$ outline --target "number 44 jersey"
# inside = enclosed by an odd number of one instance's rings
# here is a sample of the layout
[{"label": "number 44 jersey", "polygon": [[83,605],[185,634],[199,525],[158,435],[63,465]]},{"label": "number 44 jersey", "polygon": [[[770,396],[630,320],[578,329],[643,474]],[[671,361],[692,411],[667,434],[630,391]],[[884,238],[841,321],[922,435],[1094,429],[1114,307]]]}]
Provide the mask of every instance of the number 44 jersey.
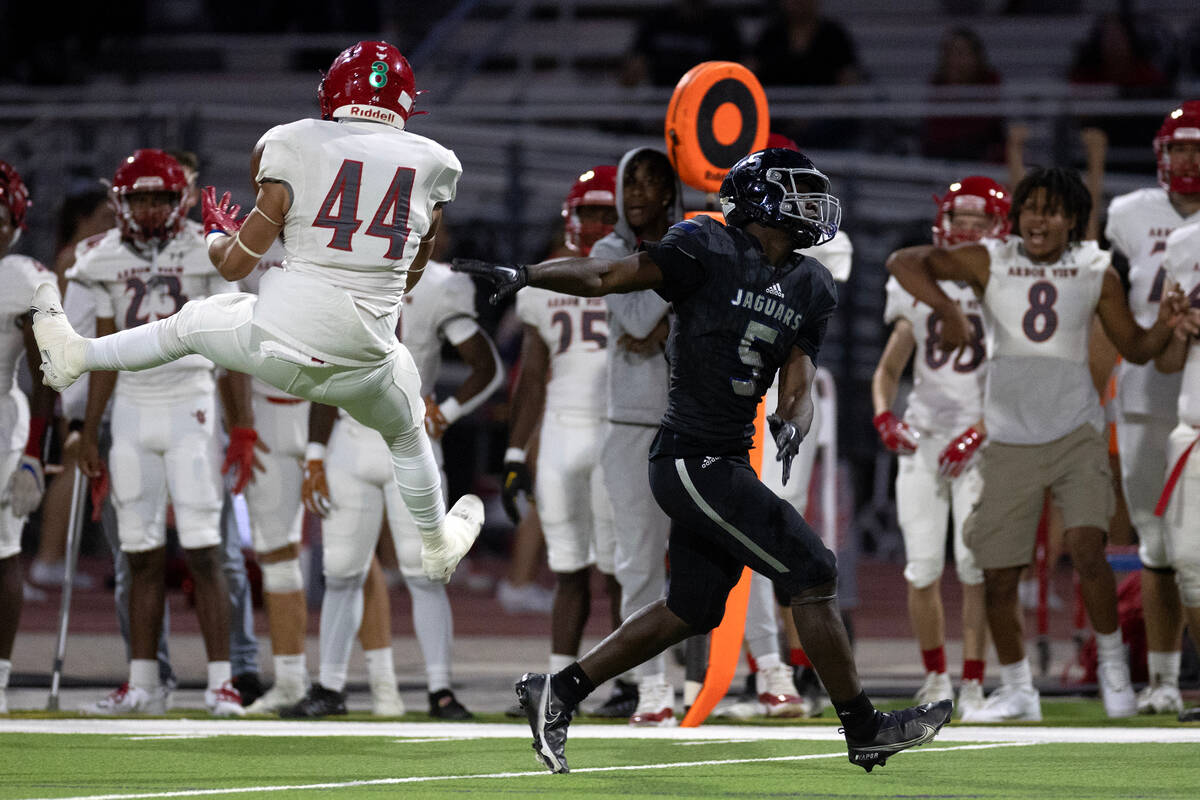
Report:
[{"label": "number 44 jersey", "polygon": [[1057,440],[1088,422],[1101,429],[1103,417],[1089,368],[1089,341],[1092,322],[1111,257],[1092,240],[1074,244],[1054,263],[1036,263],[1027,258],[1020,237],[1011,237],[1005,241],[983,240],[990,254],[990,277],[982,299],[989,354],[984,417],[991,440],[1009,444],[1041,444]]},{"label": "number 44 jersey", "polygon": [[[82,241],[77,247],[75,264],[67,273],[68,279],[80,285],[69,287],[67,291],[89,290],[94,298],[97,319],[112,318],[117,330],[124,330],[174,315],[186,302],[219,293],[237,292],[236,285],[224,280],[210,262],[200,224],[188,220],[182,229],[161,251],[148,253],[137,251],[123,241],[117,228]],[[213,363],[203,356],[193,353],[178,360],[143,371],[121,373],[115,391],[117,396],[139,401],[159,403],[196,396],[214,390]]]},{"label": "number 44 jersey", "polygon": [[913,388],[907,399],[906,422],[924,432],[955,436],[982,418],[986,349],[979,301],[969,285],[943,280],[938,284],[946,294],[959,305],[973,329],[972,339],[968,347],[960,351],[943,351],[940,346],[941,316],[907,292],[894,277],[888,280],[885,322],[889,324],[903,318],[912,325],[915,347],[913,366]]}]

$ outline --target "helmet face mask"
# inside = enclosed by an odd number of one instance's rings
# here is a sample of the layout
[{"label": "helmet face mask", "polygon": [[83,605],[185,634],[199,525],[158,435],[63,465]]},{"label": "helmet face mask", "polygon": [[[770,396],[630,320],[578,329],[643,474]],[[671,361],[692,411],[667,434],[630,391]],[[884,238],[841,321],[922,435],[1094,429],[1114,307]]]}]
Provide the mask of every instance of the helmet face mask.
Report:
[{"label": "helmet face mask", "polygon": [[414,76],[410,66],[398,49],[389,43],[377,41],[362,41],[348,48],[337,56],[319,84],[317,94],[322,117],[326,120],[341,119],[377,121],[402,129],[412,113],[417,93]]},{"label": "helmet face mask", "polygon": [[562,207],[562,215],[564,219],[564,244],[571,252],[587,256],[595,242],[613,230],[616,219],[616,167],[608,165],[594,167],[581,174],[567,194]]},{"label": "helmet face mask", "polygon": [[[932,230],[934,245],[941,247],[977,241],[983,238],[1005,238],[1011,230],[1009,215],[1011,200],[1006,190],[994,180],[983,176],[970,176],[951,184],[945,196],[941,197],[934,196],[937,212]],[[964,215],[970,217],[970,221],[959,219]]]},{"label": "helmet face mask", "polygon": [[1167,115],[1153,142],[1156,157],[1158,183],[1163,189],[1180,194],[1200,194],[1200,100],[1186,101]]},{"label": "helmet face mask", "polygon": [[161,249],[181,230],[186,216],[186,197],[188,186],[186,174],[177,161],[161,150],[143,149],[135,152],[124,161],[114,176],[109,196],[123,239],[140,249],[150,248]]},{"label": "helmet face mask", "polygon": [[741,228],[752,222],[785,230],[789,233],[796,248],[801,249],[812,247],[831,240],[840,226],[841,210],[839,200],[829,193],[829,179],[816,168],[808,158],[798,151],[782,148],[770,148],[747,156],[732,167],[722,184],[719,197],[727,223]]}]

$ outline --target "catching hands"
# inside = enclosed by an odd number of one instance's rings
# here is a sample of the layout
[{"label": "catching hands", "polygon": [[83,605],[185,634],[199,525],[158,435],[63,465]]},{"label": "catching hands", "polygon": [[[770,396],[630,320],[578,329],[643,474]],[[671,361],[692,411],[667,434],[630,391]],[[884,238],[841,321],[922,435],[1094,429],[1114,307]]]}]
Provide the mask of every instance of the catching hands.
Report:
[{"label": "catching hands", "polygon": [[327,517],[332,508],[331,498],[324,467],[323,459],[310,459],[305,461],[302,485],[302,499],[306,510],[323,518]]},{"label": "catching hands", "polygon": [[914,454],[918,446],[920,436],[917,432],[897,417],[889,410],[876,415],[872,421],[885,448],[894,453],[901,455],[909,455]]},{"label": "catching hands", "polygon": [[504,465],[504,473],[501,490],[502,494],[502,504],[506,513],[514,524],[520,523],[521,516],[517,503],[518,496],[523,492],[528,497],[532,495],[533,487],[531,474],[527,464],[519,461],[506,461]]},{"label": "catching hands", "polygon": [[804,438],[796,424],[789,420],[785,420],[776,414],[769,414],[766,419],[772,436],[777,446],[776,461],[782,462],[782,481],[784,485],[788,482],[793,459],[798,453],[800,445]]},{"label": "catching hands", "polygon": [[947,447],[940,454],[938,460],[939,477],[953,479],[959,477],[972,462],[976,454],[986,438],[986,433],[972,426],[951,441]]},{"label": "catching hands", "polygon": [[267,445],[260,440],[254,428],[234,427],[230,431],[230,439],[221,471],[222,475],[228,475],[232,470],[234,481],[231,491],[232,494],[240,494],[248,483],[254,479],[254,470],[263,471],[264,467],[258,459],[256,449],[269,452]]},{"label": "catching hands", "polygon": [[45,486],[44,472],[40,460],[34,456],[23,454],[1,499],[10,505],[13,515],[19,518],[25,517],[37,509],[41,502]]},{"label": "catching hands", "polygon": [[231,203],[231,194],[227,191],[217,201],[215,186],[206,186],[201,195],[202,217],[204,231],[206,235],[215,231],[221,232],[232,236],[238,232],[245,220],[238,220],[237,217],[241,210],[239,205]]},{"label": "catching hands", "polygon": [[528,283],[528,273],[525,265],[513,264],[497,264],[480,260],[455,258],[452,263],[452,269],[487,281],[494,289],[490,297],[491,304],[496,305],[514,294]]}]

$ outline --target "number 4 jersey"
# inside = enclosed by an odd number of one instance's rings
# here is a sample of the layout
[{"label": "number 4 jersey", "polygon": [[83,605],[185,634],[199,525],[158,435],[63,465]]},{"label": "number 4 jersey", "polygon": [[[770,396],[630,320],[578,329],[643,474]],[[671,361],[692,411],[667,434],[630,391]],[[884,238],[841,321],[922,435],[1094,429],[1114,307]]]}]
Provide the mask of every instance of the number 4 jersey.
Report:
[{"label": "number 4 jersey", "polygon": [[[115,228],[81,242],[76,249],[76,261],[66,276],[92,293],[98,319],[112,318],[117,330],[125,330],[175,314],[186,302],[219,293],[237,292],[236,285],[223,280],[210,261],[199,223],[187,221],[181,231],[161,251],[144,255],[123,242],[119,230]],[[159,403],[182,399],[213,391],[213,363],[201,355],[192,354],[178,360],[143,371],[121,373],[115,389],[116,396],[138,401]]]},{"label": "number 4 jersey", "polygon": [[1059,439],[1086,423],[1102,428],[1102,412],[1089,369],[1089,345],[1091,322],[1099,300],[1105,274],[1110,264],[1109,254],[1090,241],[1070,245],[1058,261],[1051,264],[1035,263],[1026,256],[1021,238],[1013,236],[1006,241],[984,240],[990,256],[990,277],[982,300],[989,352],[984,413],[990,440],[1010,444],[1043,444]]},{"label": "number 4 jersey", "polygon": [[922,431],[942,434],[955,435],[978,422],[983,413],[985,342],[979,302],[970,286],[951,281],[940,281],[939,286],[964,312],[974,331],[970,347],[958,352],[940,350],[940,316],[901,287],[894,277],[887,282],[886,324],[903,318],[911,323],[916,344],[913,365],[913,388],[907,399],[906,422]]}]

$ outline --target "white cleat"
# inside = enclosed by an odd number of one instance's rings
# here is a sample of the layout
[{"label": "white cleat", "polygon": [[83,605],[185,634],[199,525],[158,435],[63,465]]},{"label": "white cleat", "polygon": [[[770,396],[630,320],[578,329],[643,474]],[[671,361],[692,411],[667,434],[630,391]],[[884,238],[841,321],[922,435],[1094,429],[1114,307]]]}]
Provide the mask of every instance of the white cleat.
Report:
[{"label": "white cleat", "polygon": [[968,723],[1014,721],[1041,721],[1040,693],[1034,688],[1028,687],[1001,686],[993,692],[981,706],[963,713],[962,721]]},{"label": "white cleat", "polygon": [[444,517],[440,531],[432,534],[423,533],[421,555],[423,571],[430,580],[447,583],[458,564],[470,549],[479,535],[484,519],[484,507],[481,499],[471,493],[461,497]]},{"label": "white cleat", "polygon": [[31,302],[33,331],[42,360],[43,383],[59,393],[70,386],[85,372],[83,357],[87,341],[74,331],[63,310],[59,293],[53,284],[41,284],[35,292]]},{"label": "white cleat", "polygon": [[372,712],[373,716],[392,717],[403,716],[406,711],[404,703],[399,693],[395,680],[389,681],[374,681],[370,683],[370,691],[372,703]]},{"label": "white cleat", "polygon": [[954,700],[954,693],[951,681],[948,673],[931,671],[926,674],[923,684],[915,696],[916,704],[932,703],[947,699]]},{"label": "white cleat", "polygon": [[285,708],[293,707],[305,697],[307,690],[302,682],[291,682],[276,680],[275,684],[266,692],[244,709],[247,714],[274,714]]},{"label": "white cleat", "polygon": [[1128,663],[1123,660],[1100,662],[1097,669],[1097,677],[1106,714],[1110,718],[1122,718],[1134,716],[1138,710],[1137,698],[1132,687]]},{"label": "white cleat", "polygon": [[164,715],[170,706],[170,689],[164,686],[146,689],[125,683],[98,701],[81,707],[80,712],[89,715],[101,715],[105,716],[131,714]]},{"label": "white cleat", "polygon": [[204,696],[205,704],[211,716],[218,717],[240,717],[245,715],[246,709],[242,706],[240,693],[233,686],[231,681],[226,681],[219,687],[206,689]]},{"label": "white cleat", "polygon": [[961,684],[956,705],[956,711],[964,718],[969,714],[982,707],[985,702],[985,696],[981,681],[977,680],[964,680]]},{"label": "white cleat", "polygon": [[1137,709],[1139,714],[1179,714],[1183,709],[1183,703],[1180,692],[1177,686],[1164,684],[1149,685],[1137,695]]}]

